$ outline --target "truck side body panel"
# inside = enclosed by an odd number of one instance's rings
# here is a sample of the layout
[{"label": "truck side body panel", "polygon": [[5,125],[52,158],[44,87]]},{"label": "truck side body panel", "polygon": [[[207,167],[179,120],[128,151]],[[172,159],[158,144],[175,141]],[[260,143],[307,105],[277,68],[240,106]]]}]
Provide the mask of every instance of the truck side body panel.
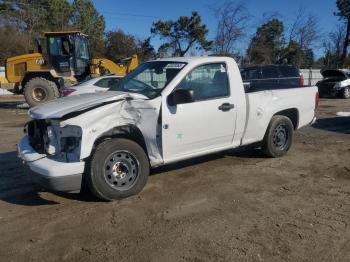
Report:
[{"label": "truck side body panel", "polygon": [[290,109],[296,109],[298,113],[298,124],[295,129],[300,128],[312,122],[315,115],[315,98],[317,91],[317,87],[305,87],[301,88],[295,88],[279,90],[269,90],[250,93],[246,94],[247,108],[247,120],[246,129],[242,139],[242,145],[248,144],[260,141],[262,140],[266,131],[271,118],[279,112]]}]

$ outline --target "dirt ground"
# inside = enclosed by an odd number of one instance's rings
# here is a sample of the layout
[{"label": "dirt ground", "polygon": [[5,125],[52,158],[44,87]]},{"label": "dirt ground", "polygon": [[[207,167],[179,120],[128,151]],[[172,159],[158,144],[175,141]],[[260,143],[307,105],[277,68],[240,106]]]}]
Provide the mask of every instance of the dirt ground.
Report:
[{"label": "dirt ground", "polygon": [[75,194],[57,194],[46,192],[30,182],[26,168],[21,164],[16,155],[16,145],[22,134],[22,128],[27,119],[26,110],[14,109],[14,103],[2,102],[0,112],[0,261],[199,261],[350,261],[350,117],[337,117],[335,112],[350,111],[350,100],[327,99],[321,101],[318,114],[319,121],[312,127],[306,127],[296,133],[293,147],[287,156],[279,159],[265,158],[257,149],[241,149],[208,156],[153,170],[146,187],[141,194],[124,200],[107,203],[98,201],[92,197]]}]

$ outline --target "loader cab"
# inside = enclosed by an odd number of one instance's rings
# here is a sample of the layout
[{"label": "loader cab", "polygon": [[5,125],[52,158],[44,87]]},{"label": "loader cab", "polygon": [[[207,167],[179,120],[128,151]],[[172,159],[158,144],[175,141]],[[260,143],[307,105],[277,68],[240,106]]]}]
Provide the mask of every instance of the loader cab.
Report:
[{"label": "loader cab", "polygon": [[79,32],[52,32],[45,34],[47,41],[47,52],[50,64],[57,73],[61,75],[68,76],[72,75],[78,78],[83,78],[90,74],[89,69],[91,61],[87,36]]}]

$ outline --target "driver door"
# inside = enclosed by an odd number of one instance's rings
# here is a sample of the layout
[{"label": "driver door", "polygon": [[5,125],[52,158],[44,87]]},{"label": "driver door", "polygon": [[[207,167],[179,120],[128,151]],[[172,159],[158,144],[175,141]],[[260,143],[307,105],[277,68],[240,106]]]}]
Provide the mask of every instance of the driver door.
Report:
[{"label": "driver door", "polygon": [[[192,89],[194,101],[190,103],[182,104],[178,104],[174,106],[170,106],[168,102],[163,101],[162,112],[162,140],[163,156],[165,163],[179,160],[188,156],[192,156],[229,147],[232,143],[235,129],[236,113],[233,102],[233,98],[230,93],[230,89],[226,67],[226,63],[214,63],[199,66],[190,72],[175,89]],[[228,109],[223,110],[222,105],[230,105]]]},{"label": "driver door", "polygon": [[72,56],[72,47],[70,43],[70,40],[68,35],[65,36],[57,35],[48,37],[48,50],[50,63],[55,70],[60,73],[70,72],[71,71],[73,67]]}]

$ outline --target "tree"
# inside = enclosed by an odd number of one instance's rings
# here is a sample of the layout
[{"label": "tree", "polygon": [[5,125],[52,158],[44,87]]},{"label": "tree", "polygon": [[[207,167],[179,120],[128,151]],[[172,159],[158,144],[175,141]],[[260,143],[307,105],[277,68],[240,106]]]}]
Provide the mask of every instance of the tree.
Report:
[{"label": "tree", "polygon": [[72,7],[70,3],[66,0],[48,0],[44,2],[46,2],[47,6],[46,10],[47,16],[45,20],[45,30],[50,31],[59,31],[68,30],[70,27],[70,22],[71,16],[69,15],[72,11]]},{"label": "tree", "polygon": [[156,54],[154,47],[150,44],[150,38],[143,40],[138,40],[134,35],[124,33],[121,29],[117,31],[110,31],[106,33],[106,41],[105,39],[106,51],[105,56],[110,59],[114,61],[119,61],[125,58],[129,57],[134,54],[137,54],[140,61],[142,62],[150,60],[155,58]]},{"label": "tree", "polygon": [[10,4],[11,3],[0,1],[0,12],[6,12],[7,10],[11,10],[12,8]]},{"label": "tree", "polygon": [[282,48],[284,43],[283,35],[284,27],[282,21],[276,18],[274,18],[259,26],[257,30],[250,43],[247,52],[248,63],[265,64],[277,63],[280,61]]},{"label": "tree", "polygon": [[206,39],[208,32],[206,25],[202,24],[200,15],[196,12],[192,12],[192,15],[189,17],[185,16],[181,16],[177,21],[170,20],[166,21],[159,20],[153,24],[151,30],[151,34],[160,36],[160,38],[166,40],[167,42],[160,46],[160,50],[165,51],[171,51],[173,56],[184,56],[190,49],[194,47],[200,49],[208,50],[212,43]]},{"label": "tree", "polygon": [[330,33],[329,34],[327,38],[323,42],[323,47],[325,51],[325,55],[321,58],[323,65],[324,65],[330,68],[337,68],[342,67],[341,62],[342,50],[345,37],[345,24],[341,24],[337,26],[335,30]]},{"label": "tree", "polygon": [[92,0],[74,0],[72,7],[72,14],[70,19],[72,26],[79,30],[80,30],[89,36],[90,43],[90,47],[93,56],[99,56],[103,55],[104,51],[104,39],[105,21],[103,16],[99,14],[94,5]]},{"label": "tree", "polygon": [[343,68],[347,54],[348,47],[350,43],[350,1],[348,0],[337,0],[336,5],[337,3],[338,12],[335,14],[338,16],[343,20],[346,25],[346,31],[345,35],[344,40],[340,62],[340,63]]},{"label": "tree", "polygon": [[10,26],[2,26],[4,27],[0,27],[0,35],[5,36],[7,36],[1,39],[0,44],[0,65],[5,65],[5,60],[9,57],[16,55],[19,55],[27,52],[29,47],[28,44],[30,41],[30,37],[26,32],[22,32],[17,29],[16,27]]},{"label": "tree", "polygon": [[2,53],[6,50],[6,55],[9,56],[17,55],[19,50],[26,51],[33,48],[34,38],[41,37],[44,31],[61,31],[75,29],[80,30],[89,35],[90,47],[93,56],[104,54],[104,36],[105,24],[104,17],[98,13],[91,0],[4,0],[0,0],[0,29],[4,32],[11,32],[12,43],[18,43],[19,47],[18,49],[4,45],[8,43],[6,38],[0,42]]},{"label": "tree", "polygon": [[120,61],[120,60],[130,56],[133,54],[137,53],[138,49],[138,46],[135,37],[131,35],[127,34],[126,34],[121,30],[117,30],[119,31],[110,31],[106,33],[106,54],[105,52],[106,57],[114,61]]},{"label": "tree", "polygon": [[287,63],[292,64],[299,64],[301,57],[302,50],[298,42],[294,41],[295,40],[290,40],[286,48],[283,50],[281,60],[283,61],[287,61]]},{"label": "tree", "polygon": [[[312,57],[314,56],[309,53],[312,51],[312,48],[320,37],[318,26],[318,19],[311,14],[307,15],[303,9],[299,9],[296,16],[294,21],[291,26],[289,34],[289,40],[288,47],[284,50],[286,51],[284,55],[286,57],[293,57],[292,61],[288,60],[288,62],[301,66],[302,64],[309,65],[311,56]],[[293,54],[288,54],[288,50],[292,50]]]},{"label": "tree", "polygon": [[31,34],[37,35],[45,31],[57,31],[69,28],[69,23],[71,11],[71,6],[68,0],[39,0],[35,1],[29,0],[13,0],[0,3],[0,10],[4,10],[4,15],[8,25],[16,25],[20,30],[24,30]]},{"label": "tree", "polygon": [[142,41],[143,40],[139,40],[137,46],[137,53],[140,61],[143,62],[147,61],[156,57],[156,53],[154,48],[151,44],[151,39],[150,37],[146,39]]},{"label": "tree", "polygon": [[34,37],[39,31],[43,30],[47,16],[46,7],[41,1],[34,2],[30,0],[21,0],[23,1],[15,0],[10,1],[1,1],[2,15],[4,18],[4,24],[7,26],[13,26],[17,28],[22,31],[26,31],[30,36]]},{"label": "tree", "polygon": [[248,20],[249,21],[250,17],[244,4],[242,3],[237,3],[233,1],[227,1],[220,7],[214,9],[214,14],[218,19],[217,30],[215,39],[213,43],[213,53],[220,55],[232,55],[238,52],[236,45],[238,41],[242,39],[246,34],[246,29]]}]

